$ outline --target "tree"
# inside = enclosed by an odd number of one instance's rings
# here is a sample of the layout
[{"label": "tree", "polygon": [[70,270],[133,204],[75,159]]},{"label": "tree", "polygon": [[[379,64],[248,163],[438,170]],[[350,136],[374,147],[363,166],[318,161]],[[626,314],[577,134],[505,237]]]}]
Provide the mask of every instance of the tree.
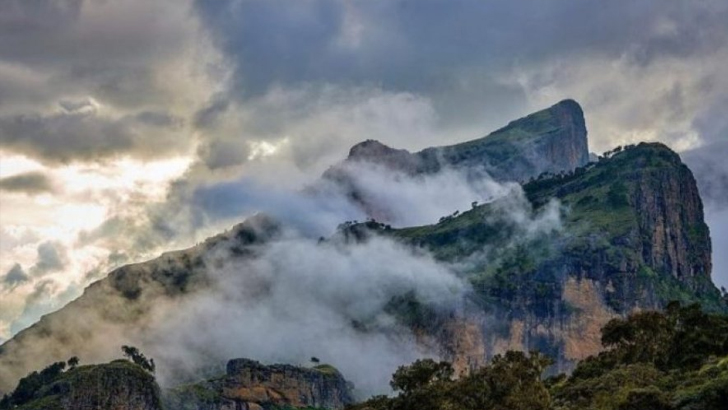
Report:
[{"label": "tree", "polygon": [[541,379],[542,374],[546,367],[552,363],[550,359],[536,352],[532,352],[528,355],[522,352],[509,351],[504,355],[496,355],[489,366],[484,367],[472,374],[463,378],[453,390],[452,398],[455,403],[455,408],[470,409],[546,410],[550,408],[551,401],[549,393]]},{"label": "tree", "polygon": [[442,361],[438,362],[431,359],[416,360],[413,364],[406,366],[400,366],[393,375],[390,384],[393,390],[402,392],[406,394],[421,389],[425,388],[433,383],[446,381],[450,380],[454,372],[450,363]]},{"label": "tree", "polygon": [[70,370],[75,369],[78,365],[80,361],[78,357],[76,356],[74,356],[69,359],[68,359],[67,363],[68,367]]},{"label": "tree", "polygon": [[665,312],[647,311],[634,314],[625,319],[612,319],[602,330],[602,344],[611,350],[607,353],[613,357],[613,364],[649,363],[660,369],[665,370],[682,367],[698,368],[711,356],[721,357],[728,354],[728,317],[708,314],[702,311],[699,305],[681,306],[676,301],[667,305]]},{"label": "tree", "polygon": [[57,362],[48,366],[39,372],[35,370],[20,380],[16,389],[10,394],[5,396],[0,403],[0,409],[11,409],[22,405],[34,399],[36,394],[42,387],[55,381],[63,372],[66,366],[66,362]]},{"label": "tree", "polygon": [[640,389],[636,389],[629,391],[627,397],[618,405],[618,410],[673,410],[665,394],[655,387],[649,387],[651,388]]},{"label": "tree", "polygon": [[155,373],[156,367],[153,359],[147,359],[136,347],[124,345],[121,349],[125,356],[131,360],[134,363],[150,373]]}]

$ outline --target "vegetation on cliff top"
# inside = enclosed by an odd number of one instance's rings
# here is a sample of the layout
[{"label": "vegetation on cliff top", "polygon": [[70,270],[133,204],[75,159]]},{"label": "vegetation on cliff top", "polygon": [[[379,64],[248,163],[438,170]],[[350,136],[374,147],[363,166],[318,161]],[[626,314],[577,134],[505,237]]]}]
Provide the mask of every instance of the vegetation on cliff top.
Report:
[{"label": "vegetation on cliff top", "polygon": [[[452,262],[468,261],[464,273],[472,282],[478,298],[486,308],[505,308],[511,311],[526,310],[539,316],[549,314],[549,310],[565,307],[543,306],[559,299],[564,272],[582,275],[601,283],[611,283],[610,290],[605,296],[606,303],[617,313],[626,313],[644,301],[647,307],[664,307],[671,299],[686,303],[700,303],[710,311],[727,311],[726,304],[710,280],[710,239],[692,174],[680,160],[679,156],[663,145],[645,143],[608,152],[597,162],[561,175],[545,175],[524,185],[525,198],[511,196],[443,218],[438,224],[400,229],[380,229],[381,233],[429,250],[439,259]],[[526,208],[533,219],[554,206],[558,204],[560,229],[536,235],[524,235],[517,220],[511,214],[514,207]],[[677,259],[667,262],[669,249],[658,259],[654,235],[661,229],[671,229],[675,243],[664,247],[679,246]],[[674,216],[681,226],[660,226],[660,220]],[[681,265],[681,276],[676,276],[670,265]],[[656,215],[668,211],[672,215]],[[665,203],[653,205],[653,200]]]},{"label": "vegetation on cliff top", "polygon": [[409,366],[400,367],[393,375],[391,385],[399,394],[394,397],[378,396],[358,405],[351,406],[349,410],[440,410],[445,409],[552,410],[714,410],[728,408],[728,315],[706,314],[696,305],[685,307],[673,302],[665,312],[647,311],[634,314],[625,319],[614,319],[602,329],[602,342],[607,350],[581,361],[571,376],[562,375],[542,380],[542,374],[550,360],[535,351],[529,354],[511,351],[495,357],[490,364],[472,373],[455,379],[450,363],[420,360]]},{"label": "vegetation on cliff top", "polygon": [[12,409],[27,410],[62,410],[73,406],[74,402],[80,400],[93,407],[102,408],[120,399],[121,392],[127,396],[134,396],[139,401],[146,401],[146,408],[161,409],[160,391],[150,370],[128,360],[116,360],[106,364],[78,366],[78,357],[72,357],[66,362],[56,362],[39,371],[35,371],[20,380],[15,390],[4,396],[0,402],[0,410]]}]

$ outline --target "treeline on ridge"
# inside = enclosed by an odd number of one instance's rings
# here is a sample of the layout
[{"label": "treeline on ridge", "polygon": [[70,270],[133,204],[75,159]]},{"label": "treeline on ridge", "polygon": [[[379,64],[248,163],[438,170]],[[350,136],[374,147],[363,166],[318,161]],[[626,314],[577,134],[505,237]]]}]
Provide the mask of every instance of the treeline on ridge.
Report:
[{"label": "treeline on ridge", "polygon": [[581,409],[608,410],[711,410],[728,409],[728,315],[704,313],[698,305],[683,307],[676,303],[670,303],[664,312],[650,311],[635,313],[624,319],[613,319],[602,330],[602,343],[606,350],[579,363],[572,374],[542,378],[551,360],[537,352],[527,353],[512,351],[494,357],[491,363],[467,375],[455,377],[451,364],[428,359],[419,360],[408,366],[402,366],[392,375],[391,386],[399,395],[393,397],[377,396],[353,406],[349,410],[572,410]]}]

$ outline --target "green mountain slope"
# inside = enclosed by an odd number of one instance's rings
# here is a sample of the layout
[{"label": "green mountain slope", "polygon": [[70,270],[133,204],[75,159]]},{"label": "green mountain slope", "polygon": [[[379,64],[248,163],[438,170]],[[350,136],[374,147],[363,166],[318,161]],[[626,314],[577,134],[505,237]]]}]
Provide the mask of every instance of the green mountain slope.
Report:
[{"label": "green mountain slope", "polygon": [[[410,243],[425,247],[443,260],[456,261],[486,249],[488,253],[467,270],[483,299],[496,298],[501,304],[512,304],[520,298],[512,292],[528,292],[529,286],[560,295],[558,287],[566,274],[611,285],[605,296],[610,307],[621,314],[637,307],[661,307],[670,301],[701,302],[709,309],[723,309],[719,293],[710,280],[710,240],[708,228],[703,219],[702,204],[690,170],[681,162],[679,156],[661,144],[641,144],[613,154],[608,158],[565,175],[541,178],[524,185],[524,191],[532,212],[537,215],[555,199],[559,200],[561,229],[530,237],[519,230],[519,223],[511,213],[510,198],[479,206],[458,216],[445,218],[435,225],[392,230],[390,234]],[[539,297],[535,293],[522,297],[534,303]],[[508,285],[515,280],[519,286],[511,292]]]},{"label": "green mountain slope", "polygon": [[524,350],[538,349],[556,359],[556,370],[569,370],[575,362],[600,351],[599,331],[609,320],[637,310],[659,308],[674,300],[685,303],[700,302],[708,311],[726,311],[726,302],[711,281],[711,246],[708,228],[704,222],[702,203],[692,174],[676,154],[662,144],[640,144],[610,154],[599,161],[566,174],[542,177],[525,185],[523,192],[443,218],[438,224],[394,230],[374,222],[347,226],[343,231],[361,236],[372,230],[428,250],[441,260],[449,263],[472,283],[473,293],[462,320],[438,320],[414,301],[394,304],[392,309],[406,322],[439,340],[444,356],[454,361],[459,371],[477,367],[487,358],[511,349]]}]

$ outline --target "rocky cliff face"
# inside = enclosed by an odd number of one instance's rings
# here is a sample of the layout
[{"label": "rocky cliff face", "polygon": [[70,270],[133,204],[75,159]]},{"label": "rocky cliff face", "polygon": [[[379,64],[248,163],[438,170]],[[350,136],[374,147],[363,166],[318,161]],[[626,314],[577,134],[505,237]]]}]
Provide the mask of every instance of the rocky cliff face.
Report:
[{"label": "rocky cliff face", "polygon": [[[540,179],[524,186],[525,193],[536,215],[554,198],[558,198],[561,212],[559,229],[528,237],[509,215],[509,207],[496,203],[480,206],[457,217],[447,218],[437,225],[389,231],[385,233],[430,250],[441,259],[469,266],[464,272],[474,285],[472,304],[465,312],[465,322],[480,329],[483,337],[468,339],[481,342],[468,346],[468,357],[479,351],[486,357],[512,349],[524,350],[537,349],[558,359],[558,369],[567,371],[573,362],[600,351],[599,330],[609,319],[640,309],[660,308],[673,299],[686,303],[700,302],[708,310],[726,310],[725,305],[710,278],[710,239],[694,177],[677,155],[661,144],[639,144],[568,175]],[[446,355],[458,357],[459,336],[431,329],[441,340]]]},{"label": "rocky cliff face", "polygon": [[276,365],[266,366],[256,361],[245,359],[236,359],[228,362],[225,376],[205,382],[184,386],[171,390],[166,394],[165,407],[169,410],[214,410],[233,409],[252,410],[292,408],[342,409],[353,402],[348,383],[338,371],[331,366],[323,365],[312,368],[305,368],[288,365]]}]

